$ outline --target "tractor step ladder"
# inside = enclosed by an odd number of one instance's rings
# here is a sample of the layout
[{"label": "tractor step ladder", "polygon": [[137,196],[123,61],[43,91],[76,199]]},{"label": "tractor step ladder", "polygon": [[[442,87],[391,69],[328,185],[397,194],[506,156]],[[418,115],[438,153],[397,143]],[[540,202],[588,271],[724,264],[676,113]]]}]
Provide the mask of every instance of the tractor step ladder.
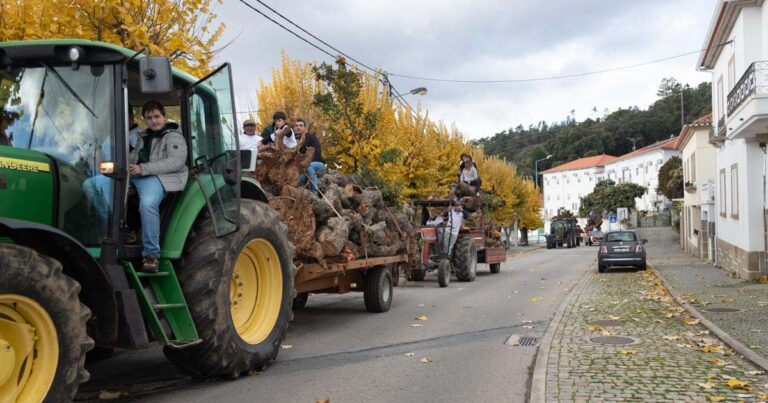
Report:
[{"label": "tractor step ladder", "polygon": [[147,273],[136,270],[131,262],[124,262],[123,267],[133,288],[137,293],[145,320],[156,339],[164,345],[181,348],[196,344],[202,341],[199,337],[172,264],[168,259],[162,258],[159,261],[159,271],[155,273]]}]

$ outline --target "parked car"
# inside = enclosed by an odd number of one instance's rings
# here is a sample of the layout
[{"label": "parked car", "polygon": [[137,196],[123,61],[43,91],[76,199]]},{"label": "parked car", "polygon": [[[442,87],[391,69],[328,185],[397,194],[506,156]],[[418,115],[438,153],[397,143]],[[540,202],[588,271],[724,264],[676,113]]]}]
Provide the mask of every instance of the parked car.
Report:
[{"label": "parked car", "polygon": [[593,231],[589,231],[586,239],[585,244],[589,246],[596,245],[600,245],[603,241],[604,237],[604,233],[602,231],[598,230],[591,230]]},{"label": "parked car", "polygon": [[605,234],[605,238],[600,247],[598,254],[598,272],[603,273],[608,267],[621,266],[628,266],[635,267],[641,270],[646,270],[646,252],[644,246],[648,241],[645,239],[638,241],[635,231],[613,231]]}]

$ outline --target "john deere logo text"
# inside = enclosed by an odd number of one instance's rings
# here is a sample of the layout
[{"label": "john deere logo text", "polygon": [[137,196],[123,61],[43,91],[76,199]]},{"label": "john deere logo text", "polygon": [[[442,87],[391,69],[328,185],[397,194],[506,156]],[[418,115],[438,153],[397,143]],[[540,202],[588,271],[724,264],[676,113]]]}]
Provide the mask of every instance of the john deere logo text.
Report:
[{"label": "john deere logo text", "polygon": [[23,171],[34,172],[49,172],[50,170],[49,165],[46,163],[24,160],[11,158],[0,157],[0,169],[7,169]]}]

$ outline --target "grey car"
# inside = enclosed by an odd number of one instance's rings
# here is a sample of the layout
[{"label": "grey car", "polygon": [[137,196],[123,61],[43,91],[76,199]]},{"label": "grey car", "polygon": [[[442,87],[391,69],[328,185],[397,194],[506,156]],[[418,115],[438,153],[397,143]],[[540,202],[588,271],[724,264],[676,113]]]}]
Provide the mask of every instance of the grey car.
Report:
[{"label": "grey car", "polygon": [[598,272],[603,273],[608,267],[619,266],[628,266],[635,267],[641,270],[646,270],[646,253],[644,245],[648,242],[644,239],[639,241],[634,231],[613,231],[605,234],[605,237],[600,247],[598,254]]}]

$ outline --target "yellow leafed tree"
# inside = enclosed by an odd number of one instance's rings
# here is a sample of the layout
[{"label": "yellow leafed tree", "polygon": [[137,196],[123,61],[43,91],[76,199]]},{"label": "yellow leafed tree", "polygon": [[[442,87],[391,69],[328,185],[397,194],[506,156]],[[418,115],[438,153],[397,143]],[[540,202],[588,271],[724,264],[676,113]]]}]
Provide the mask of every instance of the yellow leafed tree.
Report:
[{"label": "yellow leafed tree", "polygon": [[493,190],[497,198],[505,200],[506,205],[492,212],[493,220],[505,226],[511,226],[515,221],[528,228],[536,228],[542,224],[539,215],[541,204],[540,195],[531,182],[518,177],[514,165],[493,156],[486,156],[480,148],[470,145],[455,126],[431,121],[428,114],[417,107],[415,113],[392,101],[376,76],[360,74],[358,103],[364,112],[376,113],[376,127],[358,147],[356,138],[347,125],[335,123],[313,103],[315,94],[325,94],[330,91],[325,83],[318,80],[311,64],[293,60],[283,54],[281,67],[273,69],[271,82],[260,81],[260,87],[256,95],[258,103],[258,119],[262,128],[271,123],[271,115],[277,110],[286,111],[290,121],[300,116],[306,119],[319,137],[323,146],[323,155],[333,168],[352,173],[356,161],[364,159],[368,167],[399,191],[400,200],[446,195],[452,183],[456,183],[461,153],[467,153],[473,157],[483,181],[483,188]]},{"label": "yellow leafed tree", "polygon": [[40,39],[73,38],[102,41],[137,50],[147,47],[150,54],[170,57],[174,66],[198,76],[203,76],[209,72],[211,62],[215,54],[214,46],[223,33],[224,24],[215,22],[216,16],[211,9],[211,0],[153,0],[12,0],[0,2],[0,41]]}]

